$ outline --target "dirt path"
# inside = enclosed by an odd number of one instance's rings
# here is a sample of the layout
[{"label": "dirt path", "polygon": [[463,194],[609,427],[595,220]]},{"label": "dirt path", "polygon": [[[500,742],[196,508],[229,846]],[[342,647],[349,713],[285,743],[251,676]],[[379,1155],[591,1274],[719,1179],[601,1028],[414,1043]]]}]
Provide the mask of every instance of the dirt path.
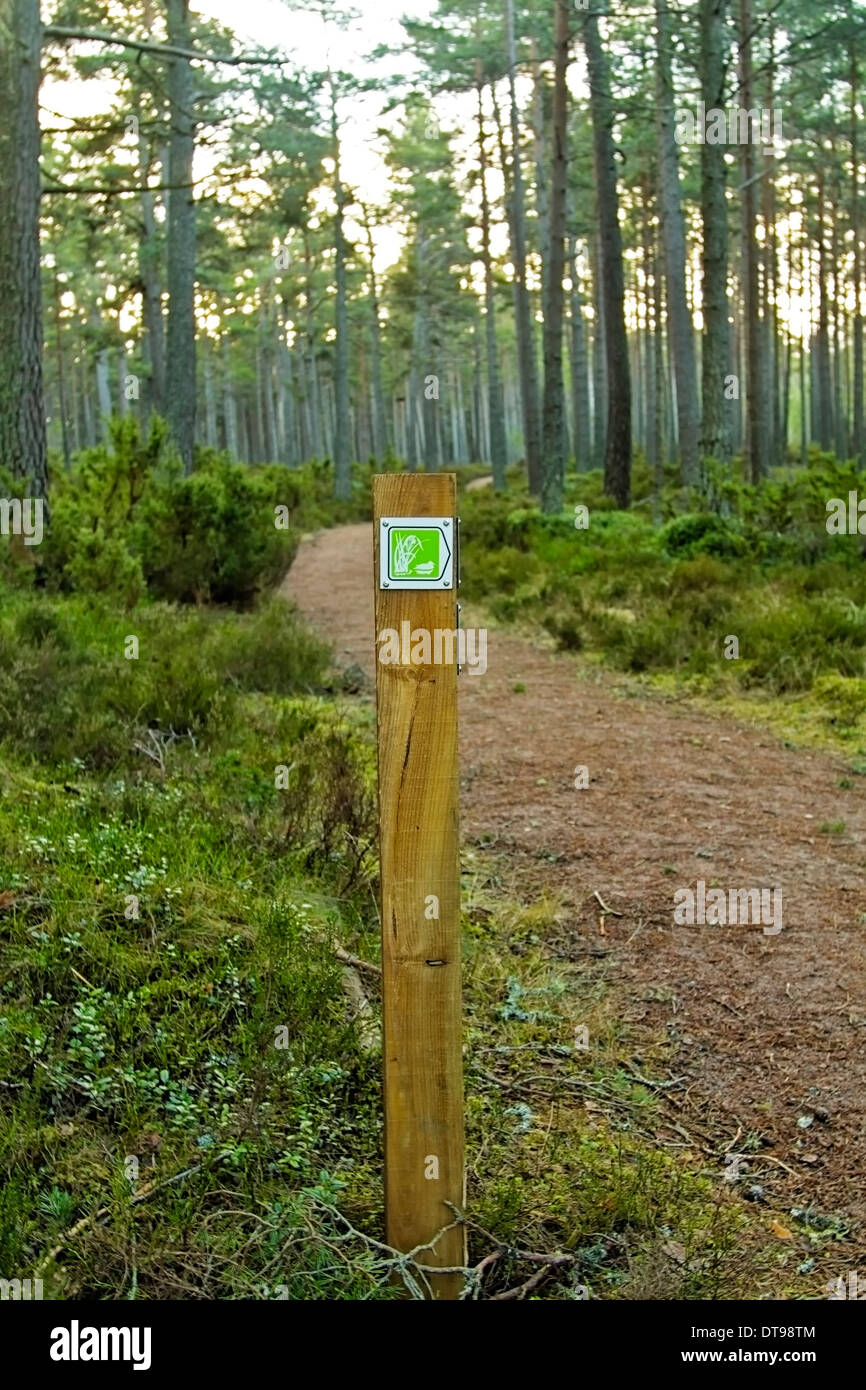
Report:
[{"label": "dirt path", "polygon": [[[770,735],[666,701],[632,694],[616,681],[511,634],[489,631],[487,674],[460,676],[461,810],[463,837],[506,855],[525,898],[546,888],[565,897],[569,919],[554,926],[556,951],[575,956],[601,947],[638,1050],[666,1033],[670,1043],[667,1063],[689,1082],[677,1105],[681,1125],[704,1133],[721,1175],[726,1148],[740,1151],[746,1135],[762,1135],[766,1195],[779,1209],[811,1204],[818,1213],[843,1212],[866,1232],[866,806],[862,787],[838,788],[846,766],[829,755],[786,749]],[[373,672],[372,529],[364,524],[321,533],[304,543],[283,590],[334,645],[338,666],[356,662]],[[768,937],[756,926],[674,926],[673,892],[700,879],[724,888],[781,887],[784,930]],[[602,937],[595,891],[622,917],[607,916]],[[588,766],[590,788],[575,790],[574,768]]]}]

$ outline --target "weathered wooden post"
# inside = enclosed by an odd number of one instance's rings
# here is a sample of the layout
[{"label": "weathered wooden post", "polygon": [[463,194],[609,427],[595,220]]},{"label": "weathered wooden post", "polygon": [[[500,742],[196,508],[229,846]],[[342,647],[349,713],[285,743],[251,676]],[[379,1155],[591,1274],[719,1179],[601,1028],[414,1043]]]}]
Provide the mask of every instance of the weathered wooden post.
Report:
[{"label": "weathered wooden post", "polygon": [[[455,474],[383,475],[373,478],[375,549],[375,599],[383,995],[386,1226],[388,1243],[405,1253],[429,1242],[456,1218],[449,1202],[462,1211],[465,1198],[460,951],[457,708],[457,531]],[[438,1266],[466,1265],[465,1228],[454,1224],[418,1262]],[[435,1299],[457,1299],[462,1286],[461,1275],[429,1275]]]}]

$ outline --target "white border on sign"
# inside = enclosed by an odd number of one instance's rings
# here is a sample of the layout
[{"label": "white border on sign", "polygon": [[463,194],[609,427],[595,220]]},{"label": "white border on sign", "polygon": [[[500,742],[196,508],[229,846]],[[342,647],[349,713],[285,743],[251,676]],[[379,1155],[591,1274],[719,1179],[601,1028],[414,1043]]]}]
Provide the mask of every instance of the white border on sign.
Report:
[{"label": "white border on sign", "polygon": [[[380,589],[405,590],[438,590],[454,588],[454,562],[456,523],[453,517],[414,517],[380,517],[379,584]],[[437,579],[419,579],[393,578],[389,573],[390,548],[389,543],[389,532],[393,527],[410,529],[425,528],[435,528],[441,531],[448,551],[448,555],[443,572]]]}]

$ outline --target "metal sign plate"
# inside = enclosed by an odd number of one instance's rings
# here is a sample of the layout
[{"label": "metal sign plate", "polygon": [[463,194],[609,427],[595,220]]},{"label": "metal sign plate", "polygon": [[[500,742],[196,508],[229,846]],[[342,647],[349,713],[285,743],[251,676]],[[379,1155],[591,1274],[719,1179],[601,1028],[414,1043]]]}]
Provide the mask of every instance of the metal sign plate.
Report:
[{"label": "metal sign plate", "polygon": [[380,587],[398,590],[450,589],[454,587],[454,544],[455,520],[450,517],[389,517],[380,519]]}]

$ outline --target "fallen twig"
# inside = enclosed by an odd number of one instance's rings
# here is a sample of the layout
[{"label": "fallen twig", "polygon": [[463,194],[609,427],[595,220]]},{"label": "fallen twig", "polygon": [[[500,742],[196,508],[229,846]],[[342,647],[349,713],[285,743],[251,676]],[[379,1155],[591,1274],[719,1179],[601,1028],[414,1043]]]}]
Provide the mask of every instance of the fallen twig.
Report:
[{"label": "fallen twig", "polygon": [[375,974],[381,975],[381,966],[375,963],[367,961],[353,954],[346,951],[338,945],[334,945],[334,952],[337,958],[345,964],[357,969],[363,969]]},{"label": "fallen twig", "polygon": [[605,914],[622,917],[624,913],[622,913],[610,908],[606,905],[598,892],[594,891],[593,896],[598,902]]}]

